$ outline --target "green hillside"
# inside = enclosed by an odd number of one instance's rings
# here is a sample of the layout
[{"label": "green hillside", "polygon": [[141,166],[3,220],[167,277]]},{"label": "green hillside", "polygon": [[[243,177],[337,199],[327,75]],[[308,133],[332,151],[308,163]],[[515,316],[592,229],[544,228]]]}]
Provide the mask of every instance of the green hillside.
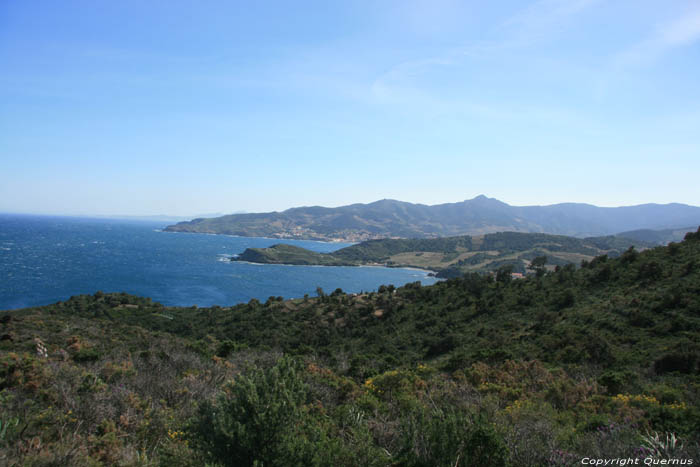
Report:
[{"label": "green hillside", "polygon": [[494,271],[505,265],[510,265],[514,272],[526,273],[534,258],[545,257],[550,269],[572,263],[579,264],[602,254],[617,256],[633,245],[644,248],[651,245],[641,241],[612,236],[581,239],[563,236],[533,233],[502,232],[478,236],[463,236],[432,239],[383,239],[366,241],[329,253],[318,253],[291,245],[279,244],[266,248],[249,248],[231,260],[273,264],[316,265],[384,265],[392,267],[413,267],[436,271],[439,278],[457,277],[469,272],[485,272]]},{"label": "green hillside", "polygon": [[682,240],[686,233],[694,231],[696,227],[684,227],[686,228],[656,230],[644,229],[618,233],[617,236],[625,238],[643,241],[650,244],[665,245],[671,242],[677,242]]},{"label": "green hillside", "polygon": [[[600,255],[579,269],[569,266],[515,281],[504,268],[494,276],[470,274],[423,288],[418,282],[404,287],[382,286],[377,292],[347,295],[340,290],[292,300],[277,297],[224,308],[166,307],[144,298],[115,293],[78,296],[54,305],[0,313],[0,463],[11,465],[164,465],[485,466],[580,465],[581,458],[652,458],[698,459],[700,434],[700,229],[681,242],[640,252],[630,249],[615,259]],[[672,433],[681,439],[675,448],[659,446],[652,438],[666,439]]]},{"label": "green hillside", "polygon": [[244,261],[257,263],[274,264],[309,265],[355,265],[355,262],[344,261],[331,255],[323,254],[292,245],[284,244],[279,244],[266,248],[248,248],[241,254],[231,259],[238,261]]}]

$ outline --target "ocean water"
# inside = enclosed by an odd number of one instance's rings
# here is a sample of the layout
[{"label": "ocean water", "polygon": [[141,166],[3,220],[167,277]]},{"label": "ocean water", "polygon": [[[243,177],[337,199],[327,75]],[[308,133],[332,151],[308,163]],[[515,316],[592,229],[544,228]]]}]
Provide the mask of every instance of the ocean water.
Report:
[{"label": "ocean water", "polygon": [[305,294],[315,295],[317,286],[329,293],[339,287],[347,292],[371,291],[383,284],[401,285],[416,281],[432,285],[436,280],[420,270],[373,267],[340,267],[261,265],[228,261],[227,257],[242,252],[249,247],[264,247],[283,242],[322,252],[332,251],[348,244],[210,235],[161,232],[166,223],[134,221],[0,214],[0,310],[43,305],[67,299],[73,295],[94,293],[99,290],[106,292],[122,292],[149,297],[166,305],[183,306],[232,305],[255,298],[265,301],[269,296],[301,297]]}]

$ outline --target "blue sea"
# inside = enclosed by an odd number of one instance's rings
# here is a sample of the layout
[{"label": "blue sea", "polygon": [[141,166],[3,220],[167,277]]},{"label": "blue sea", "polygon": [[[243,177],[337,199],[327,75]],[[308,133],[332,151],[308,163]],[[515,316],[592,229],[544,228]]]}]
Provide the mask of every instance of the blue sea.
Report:
[{"label": "blue sea", "polygon": [[373,291],[383,284],[401,285],[418,280],[427,285],[437,281],[424,271],[393,268],[262,265],[228,261],[229,256],[243,252],[247,247],[265,247],[277,243],[288,243],[320,252],[330,252],[350,244],[197,234],[162,232],[167,223],[135,221],[0,214],[0,310],[51,304],[79,294],[92,294],[99,290],[106,292],[122,292],[149,297],[165,305],[182,306],[226,306],[248,301],[252,298],[264,300],[271,296],[294,298],[308,294],[314,296],[318,287],[329,293],[339,288],[347,292]]}]

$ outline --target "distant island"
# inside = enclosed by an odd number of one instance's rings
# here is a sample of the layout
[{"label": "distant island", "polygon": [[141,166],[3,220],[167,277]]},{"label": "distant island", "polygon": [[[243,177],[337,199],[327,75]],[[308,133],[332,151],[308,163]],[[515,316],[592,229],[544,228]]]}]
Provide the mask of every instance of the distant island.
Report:
[{"label": "distant island", "polygon": [[581,238],[536,233],[502,232],[476,236],[460,236],[435,239],[392,239],[370,240],[329,253],[319,253],[290,244],[277,244],[267,248],[249,248],[239,255],[233,256],[231,260],[267,264],[345,266],[378,265],[392,267],[413,267],[432,271],[441,278],[458,277],[469,272],[484,272],[495,271],[507,265],[516,273],[526,273],[535,258],[551,269],[571,263],[579,264],[601,255],[618,256],[633,245],[642,250],[653,245],[649,242],[614,236]]},{"label": "distant island", "polygon": [[382,200],[367,204],[355,204],[334,208],[314,206],[294,208],[279,212],[234,214],[211,218],[200,218],[167,226],[165,231],[236,235],[237,236],[353,242],[387,238],[432,238],[465,235],[479,235],[505,231],[546,233],[579,237],[605,236],[627,231],[678,229],[700,224],[700,207],[678,204],[647,204],[623,207],[599,207],[587,204],[565,203],[546,206],[512,206],[495,199],[482,196],[461,202],[429,206],[392,200]]}]

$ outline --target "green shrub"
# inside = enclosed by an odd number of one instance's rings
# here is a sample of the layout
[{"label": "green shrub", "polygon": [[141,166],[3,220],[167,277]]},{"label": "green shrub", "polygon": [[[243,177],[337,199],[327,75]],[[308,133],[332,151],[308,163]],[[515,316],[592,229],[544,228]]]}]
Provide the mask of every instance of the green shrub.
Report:
[{"label": "green shrub", "polygon": [[609,395],[616,395],[622,393],[625,388],[634,381],[636,380],[637,376],[634,372],[627,370],[623,371],[608,371],[604,373],[599,377],[598,382],[604,386],[605,386]]},{"label": "green shrub", "polygon": [[88,347],[80,349],[73,356],[74,361],[79,362],[88,362],[97,361],[100,356],[99,352],[93,348]]},{"label": "green shrub", "polygon": [[654,362],[654,369],[657,374],[661,374],[669,372],[676,372],[688,374],[695,372],[697,368],[697,363],[699,359],[697,353],[672,353],[665,355]]},{"label": "green shrub", "polygon": [[228,339],[221,342],[217,347],[216,351],[216,355],[219,357],[225,358],[235,351],[240,347],[234,342]]},{"label": "green shrub", "polygon": [[477,422],[470,430],[466,440],[466,461],[464,465],[475,467],[481,466],[504,467],[509,465],[509,454],[505,443],[502,437],[491,425],[484,422]]},{"label": "green shrub", "polygon": [[574,293],[571,289],[567,289],[560,292],[553,297],[552,304],[556,310],[561,310],[573,306],[575,302],[575,297]]},{"label": "green shrub", "polygon": [[286,357],[279,360],[275,366],[265,371],[256,368],[235,381],[228,392],[220,395],[215,402],[205,401],[199,408],[198,415],[189,427],[192,444],[207,460],[233,466],[274,465],[291,465],[300,453],[293,451],[295,427],[302,415],[301,407],[305,400],[307,391],[294,361]]},{"label": "green shrub", "polygon": [[404,418],[401,429],[402,437],[402,448],[399,454],[399,464],[412,467],[445,466],[462,465],[459,460],[465,458],[466,439],[470,422],[464,413],[452,410],[437,410],[432,413],[418,411]]},{"label": "green shrub", "polygon": [[404,420],[402,441],[403,447],[399,455],[399,465],[422,467],[461,465],[477,467],[486,466],[499,467],[508,465],[509,453],[503,438],[490,424],[480,419],[472,423],[464,412],[450,409],[446,410],[436,410],[430,414],[423,412],[416,413]]}]

